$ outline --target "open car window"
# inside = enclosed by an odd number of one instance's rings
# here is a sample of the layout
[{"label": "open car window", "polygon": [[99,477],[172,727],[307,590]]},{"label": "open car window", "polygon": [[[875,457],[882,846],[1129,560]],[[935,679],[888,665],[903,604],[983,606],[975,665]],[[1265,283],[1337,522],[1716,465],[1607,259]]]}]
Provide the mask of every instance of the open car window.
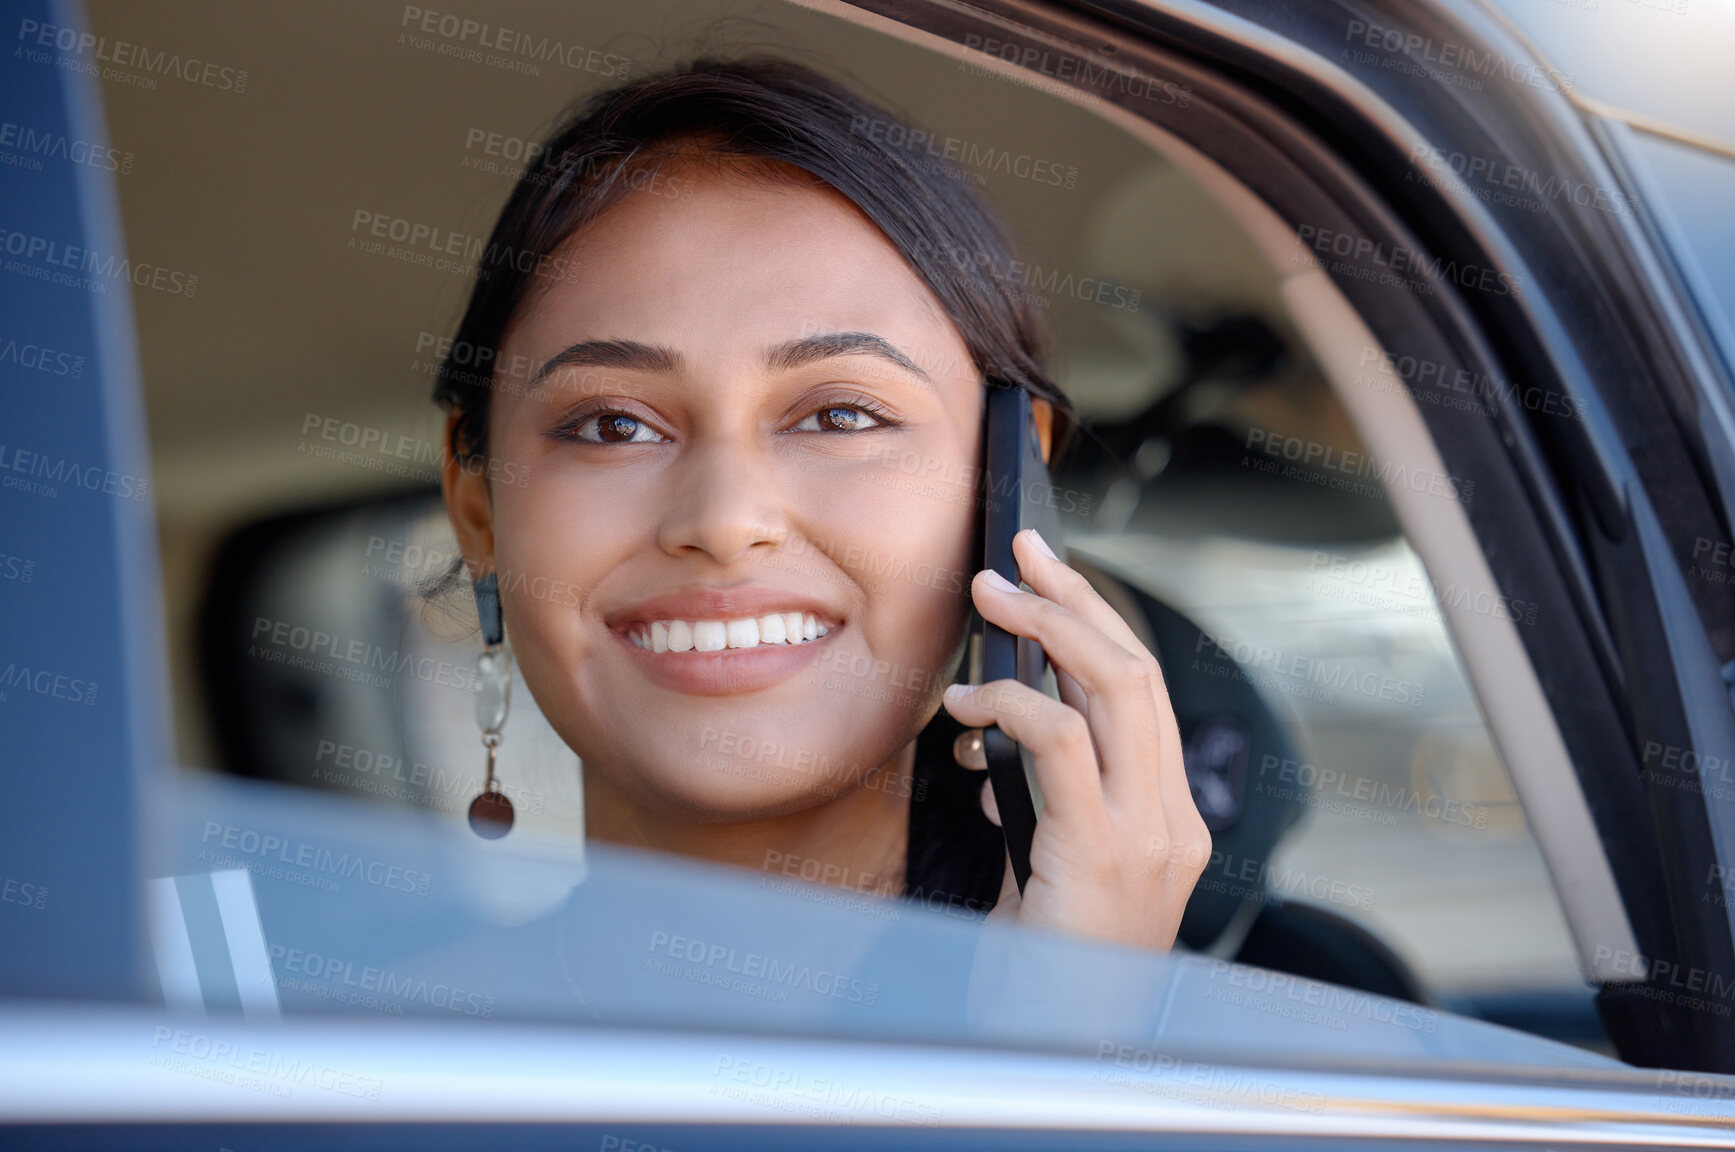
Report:
[{"label": "open car window", "polygon": [[[900,145],[986,193],[1019,238],[1027,262],[1001,270],[1058,331],[1057,372],[1087,428],[1055,486],[1070,552],[1160,655],[1187,741],[1191,780],[1216,842],[1182,934],[1187,949],[1412,1002],[1414,1014],[1458,1007],[1597,1047],[1595,1020],[1549,878],[1446,632],[1435,587],[1397,523],[1386,489],[1416,478],[1371,454],[1298,333],[1274,268],[1233,217],[1185,170],[1118,126],[1052,94],[819,13],[778,7],[765,12],[789,50],[831,61],[928,125],[932,136]],[[552,119],[575,98],[647,69],[666,46],[627,8],[516,29],[524,44],[571,39],[558,58],[479,48],[464,23],[411,10],[362,16],[322,85],[299,100],[265,101],[258,85],[320,36],[261,9],[235,17],[252,29],[186,26],[189,43],[249,74],[247,90],[111,90],[107,105],[116,148],[151,159],[120,179],[122,214],[138,245],[168,244],[200,292],[142,291],[137,300],[163,556],[177,750],[188,770],[254,777],[346,798],[361,818],[383,806],[410,810],[458,841],[481,775],[474,729],[475,623],[465,597],[425,593],[459,555],[436,492],[444,419],[428,397],[490,222]],[[517,836],[550,852],[548,885],[504,883],[484,864],[434,867],[316,847],[309,868],[288,832],[197,820],[193,865],[249,869],[261,890],[274,973],[286,1004],[325,1008],[346,1002],[336,971],[397,972],[451,900],[506,921],[549,916],[587,866],[579,762],[540,716],[520,677],[498,776],[521,816]],[[876,933],[898,911],[857,877],[842,892],[814,863],[780,853],[741,882],[812,911]],[[428,927],[389,930],[371,913],[273,936],[269,911],[280,888],[316,906],[378,896]],[[1368,347],[1360,388],[1401,391],[1408,364]],[[114,39],[144,38],[143,12],[96,5],[92,27]],[[648,983],[651,990],[706,994],[709,961]],[[720,940],[651,924],[642,960],[681,965],[658,940]],[[1441,500],[1474,501],[1474,482],[1446,475],[1427,481]],[[1478,608],[1524,623],[1538,606],[1491,600]],[[491,982],[486,996],[530,1007],[536,998]],[[212,137],[238,142],[219,154],[183,143]],[[349,866],[397,877],[376,890]],[[741,1010],[790,1011],[744,993]],[[718,748],[750,769],[758,749]],[[622,872],[671,866],[627,855]],[[888,485],[922,482],[888,468]]]},{"label": "open car window", "polygon": [[[1394,274],[1324,222],[1287,226],[1258,197],[1172,138],[1005,67],[985,41],[957,51],[820,8],[673,3],[473,16],[409,6],[347,13],[332,27],[273,7],[237,8],[220,20],[91,0],[88,35],[21,66],[100,71],[105,156],[126,249],[150,476],[108,496],[149,505],[161,569],[161,702],[170,717],[173,769],[150,780],[139,959],[150,998],[181,1018],[309,1019],[386,1029],[399,1020],[691,1032],[720,1038],[713,1090],[773,1118],[939,1125],[949,1104],[937,1095],[875,1100],[813,1068],[770,1067],[741,1036],[876,1040],[1088,1056],[1101,1082],[1162,1095],[1185,1064],[1221,1103],[1319,1116],[1331,1102],[1283,1073],[1330,1068],[1591,1082],[1619,1071],[1591,982],[1642,965],[1587,813],[1580,861],[1567,860],[1512,699],[1536,700],[1535,729],[1557,732],[1520,641],[1573,609],[1496,588],[1468,526],[1490,489],[1434,452],[1395,456],[1380,414],[1446,405],[1477,414],[1511,398],[1506,382],[1455,376],[1424,345],[1382,347],[1322,271],[1375,281],[1397,301],[1430,293],[1428,277]],[[853,130],[981,193],[1008,224],[1022,258],[987,271],[1054,328],[1053,375],[1076,404],[1082,427],[1049,492],[1067,559],[1158,659],[1179,725],[1190,795],[1211,833],[1211,853],[1168,955],[1014,930],[976,903],[904,897],[881,877],[837,870],[790,847],[738,868],[619,846],[587,834],[583,765],[513,670],[509,727],[497,761],[485,760],[476,717],[488,714],[475,611],[439,486],[448,425],[430,395],[456,329],[505,198],[574,102],[702,50],[780,52],[856,86],[922,125],[863,122]],[[139,1036],[140,1061],[211,1080],[215,1042],[193,1025]],[[804,753],[723,729],[706,733],[707,765],[744,780]],[[479,840],[467,819],[489,762],[517,815],[510,837]],[[891,457],[862,497],[923,491],[929,479]],[[895,666],[837,669],[839,700],[882,691]],[[516,594],[573,605],[583,591],[553,576]],[[1196,96],[1179,80],[1141,89],[1141,98],[1183,109]],[[1596,936],[1582,913],[1606,888],[1614,931]],[[937,580],[867,558],[857,565],[876,580]],[[1573,395],[1548,393],[1554,420],[1590,419]],[[354,1068],[334,1091],[366,1097],[384,1084]],[[76,378],[70,359],[40,357],[31,371]],[[39,485],[5,500],[88,496]],[[0,578],[24,585],[18,558],[0,554]],[[157,45],[201,66],[164,70]]]}]

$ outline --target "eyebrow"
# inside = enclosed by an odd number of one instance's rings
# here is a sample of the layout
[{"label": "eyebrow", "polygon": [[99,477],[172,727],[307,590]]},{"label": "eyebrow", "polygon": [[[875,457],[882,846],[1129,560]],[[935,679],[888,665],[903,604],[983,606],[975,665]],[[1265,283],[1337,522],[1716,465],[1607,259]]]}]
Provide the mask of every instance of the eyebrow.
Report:
[{"label": "eyebrow", "polygon": [[[837,356],[865,354],[885,359],[930,384],[933,380],[911,358],[882,337],[865,331],[824,333],[790,340],[768,349],[764,361],[769,369],[787,371]],[[685,360],[677,350],[628,340],[592,340],[573,344],[555,355],[539,368],[528,384],[533,390],[558,368],[573,366],[588,366],[670,374],[680,371]]]},{"label": "eyebrow", "polygon": [[818,334],[785,342],[769,350],[766,358],[767,366],[775,370],[789,370],[835,356],[858,354],[874,355],[891,362],[929,383],[932,379],[908,356],[884,339],[871,333],[851,331]]},{"label": "eyebrow", "polygon": [[528,387],[535,390],[550,374],[563,367],[584,366],[623,369],[668,374],[679,371],[683,358],[674,350],[633,341],[615,340],[592,340],[573,344],[555,355],[540,367],[529,382]]}]

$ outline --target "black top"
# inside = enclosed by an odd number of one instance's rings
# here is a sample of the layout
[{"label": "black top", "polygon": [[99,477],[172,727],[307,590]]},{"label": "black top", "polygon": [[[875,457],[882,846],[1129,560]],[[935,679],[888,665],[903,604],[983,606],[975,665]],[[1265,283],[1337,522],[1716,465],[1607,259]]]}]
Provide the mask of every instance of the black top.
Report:
[{"label": "black top", "polygon": [[918,737],[913,774],[904,896],[937,907],[943,904],[961,906],[984,915],[997,903],[1006,867],[1006,849],[1001,829],[988,820],[982,810],[980,795],[987,773],[960,767],[953,757],[953,742],[965,728],[942,708]]}]

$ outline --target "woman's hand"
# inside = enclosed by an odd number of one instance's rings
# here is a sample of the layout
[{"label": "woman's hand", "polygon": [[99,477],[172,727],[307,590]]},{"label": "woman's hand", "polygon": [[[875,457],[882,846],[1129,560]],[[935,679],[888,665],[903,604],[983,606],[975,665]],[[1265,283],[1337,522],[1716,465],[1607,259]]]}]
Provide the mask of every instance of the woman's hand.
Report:
[{"label": "woman's hand", "polygon": [[[1019,924],[1157,950],[1172,946],[1188,899],[1211,851],[1211,837],[1191,797],[1184,769],[1180,736],[1159,664],[1126,624],[1081,575],[1055,557],[1032,529],[1013,539],[1019,572],[1035,593],[1015,589],[990,570],[978,573],[971,586],[981,616],[1009,632],[1040,642],[1055,670],[1061,698],[1058,702],[1014,679],[998,680],[977,687],[953,685],[943,702],[952,716],[969,727],[996,725],[1031,752],[1045,807],[1033,837],[1030,877],[1021,898],[1009,859],[994,916],[1015,919]],[[984,809],[998,823],[989,783],[984,781]]]}]

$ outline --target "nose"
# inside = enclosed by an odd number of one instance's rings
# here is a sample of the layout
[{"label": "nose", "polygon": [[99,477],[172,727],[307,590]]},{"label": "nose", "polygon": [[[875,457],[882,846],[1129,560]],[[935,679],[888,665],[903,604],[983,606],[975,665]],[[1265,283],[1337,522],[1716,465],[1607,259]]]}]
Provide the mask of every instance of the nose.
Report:
[{"label": "nose", "polygon": [[722,565],[732,564],[757,545],[779,546],[789,535],[789,522],[783,502],[783,489],[774,464],[766,451],[717,438],[693,443],[675,466],[669,510],[658,527],[658,545],[671,556],[691,551],[703,552]]}]

